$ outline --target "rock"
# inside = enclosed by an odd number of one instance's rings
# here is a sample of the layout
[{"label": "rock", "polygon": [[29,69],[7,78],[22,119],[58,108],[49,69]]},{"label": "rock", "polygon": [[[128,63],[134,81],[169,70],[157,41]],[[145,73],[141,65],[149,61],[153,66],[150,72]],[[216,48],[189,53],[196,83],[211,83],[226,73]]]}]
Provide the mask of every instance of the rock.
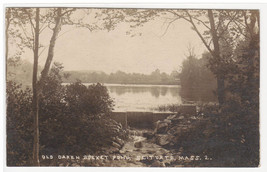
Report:
[{"label": "rock", "polygon": [[121,146],[122,146],[124,145],[124,141],[117,136],[117,138],[116,136],[114,141],[120,145]]},{"label": "rock", "polygon": [[97,162],[96,164],[95,162],[94,167],[99,167],[100,166]]},{"label": "rock", "polygon": [[76,163],[73,163],[72,166],[75,167],[79,167],[80,165]]},{"label": "rock", "polygon": [[154,133],[147,132],[145,133],[143,133],[143,137],[146,137],[148,139],[152,139],[154,135],[152,134]]},{"label": "rock", "polygon": [[151,167],[160,167],[160,162],[158,161],[154,161],[151,165]]},{"label": "rock", "polygon": [[181,119],[179,120],[186,118],[183,116],[179,116],[178,119]]},{"label": "rock", "polygon": [[169,144],[171,140],[173,137],[169,135],[157,135],[156,138],[156,143],[159,145],[163,146]]},{"label": "rock", "polygon": [[178,116],[180,117],[176,117],[172,119],[171,120],[173,124],[179,124],[177,123],[181,122],[181,120],[182,120],[186,117],[182,116]]},{"label": "rock", "polygon": [[166,118],[166,119],[171,120],[175,118],[176,118],[177,115],[173,114],[175,115],[171,115]]},{"label": "rock", "polygon": [[142,131],[138,131],[137,129],[136,134],[136,136],[142,136],[143,134],[143,132]]},{"label": "rock", "polygon": [[112,146],[114,146],[116,148],[121,148],[121,145],[117,144],[119,143],[113,142],[112,141]]},{"label": "rock", "polygon": [[120,132],[120,129],[118,128],[110,128],[110,130],[111,130],[118,133]]},{"label": "rock", "polygon": [[103,167],[104,165],[104,163],[102,162],[100,162],[98,163],[100,167]]},{"label": "rock", "polygon": [[169,167],[171,164],[170,162],[165,162],[165,166]]},{"label": "rock", "polygon": [[161,134],[166,133],[166,131],[168,127],[168,123],[164,122],[160,122],[160,124],[159,122],[156,128],[156,133]]},{"label": "rock", "polygon": [[192,117],[189,118],[195,120],[198,118],[196,116],[192,116]]},{"label": "rock", "polygon": [[119,152],[119,148],[113,147],[112,147],[108,149],[108,152],[113,153],[118,153]]},{"label": "rock", "polygon": [[124,154],[125,152],[125,150],[119,150],[120,155],[121,154]]},{"label": "rock", "polygon": [[154,161],[151,165],[151,167],[166,167],[165,164],[165,163],[158,161]]},{"label": "rock", "polygon": [[159,120],[153,123],[153,128],[154,126],[155,130],[161,121]]},{"label": "rock", "polygon": [[168,124],[171,124],[171,120],[169,119],[164,119],[164,122]]},{"label": "rock", "polygon": [[167,134],[172,135],[178,135],[181,131],[180,127],[176,125],[175,125],[167,131]]},{"label": "rock", "polygon": [[156,152],[153,150],[147,150],[147,153],[150,154],[154,154]]},{"label": "rock", "polygon": [[129,131],[129,135],[137,136],[135,135],[138,133],[134,130],[129,130],[128,133]]},{"label": "rock", "polygon": [[172,146],[176,145],[175,144],[174,140],[173,142],[172,140],[169,145]]},{"label": "rock", "polygon": [[143,145],[141,141],[136,142],[134,143],[134,147],[139,148],[141,148]]}]

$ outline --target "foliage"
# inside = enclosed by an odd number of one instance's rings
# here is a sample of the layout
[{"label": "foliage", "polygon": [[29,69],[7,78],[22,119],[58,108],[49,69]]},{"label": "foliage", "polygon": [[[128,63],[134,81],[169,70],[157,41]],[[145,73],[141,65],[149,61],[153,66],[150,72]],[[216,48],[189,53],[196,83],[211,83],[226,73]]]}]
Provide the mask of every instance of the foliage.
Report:
[{"label": "foliage", "polygon": [[248,156],[252,159],[245,159],[246,161],[251,160],[247,163],[259,164],[259,68],[260,70],[259,63],[260,58],[259,55],[259,33],[254,33],[250,32],[245,41],[240,43],[239,47],[235,50],[236,58],[236,69],[231,71],[231,72],[228,76],[229,85],[228,83],[228,91],[231,93],[229,97],[229,102],[225,108],[231,112],[233,109],[237,109],[239,111],[234,111],[237,118],[237,123],[234,125],[240,126],[240,131],[236,135],[242,136],[243,142],[244,151],[242,152],[246,157]]},{"label": "foliage", "polygon": [[[213,160],[199,163],[195,161],[193,164],[189,164],[189,166],[222,166],[245,167],[257,167],[259,164],[259,34],[254,25],[249,28],[254,28],[250,33],[248,28],[247,32],[241,33],[245,35],[245,39],[235,40],[236,47],[229,48],[226,42],[221,42],[221,48],[224,49],[222,54],[221,69],[218,68],[216,59],[212,59],[207,56],[209,60],[209,67],[213,72],[220,71],[224,76],[226,80],[226,100],[224,104],[220,106],[211,105],[202,107],[199,113],[200,117],[201,117],[199,121],[194,122],[193,126],[187,130],[180,133],[176,146],[183,147],[185,154],[204,154],[213,158]],[[191,76],[195,77],[195,80],[188,83],[188,87],[194,86],[198,76],[198,72],[192,69],[187,71],[186,76]],[[197,68],[198,64],[197,59],[190,58],[192,59],[187,59],[188,68]],[[184,76],[181,76],[181,85],[184,86],[185,81],[190,81],[190,77],[186,80]],[[183,66],[187,66],[185,62]],[[256,19],[251,18],[252,21]]]},{"label": "foliage", "polygon": [[29,158],[32,154],[33,134],[32,126],[33,122],[32,118],[33,118],[31,111],[31,103],[32,99],[31,98],[32,94],[30,89],[21,90],[21,86],[12,81],[7,81],[7,91],[6,89],[7,96],[7,107],[6,112],[7,114],[6,119],[7,141],[7,166],[14,166],[23,164],[25,165],[29,165]]},{"label": "foliage", "polygon": [[[105,83],[128,84],[165,84],[170,85],[175,84],[173,85],[179,84],[178,76],[178,72],[174,70],[171,74],[167,74],[164,72],[157,71],[157,73],[155,69],[151,74],[131,73],[127,73],[120,71],[114,72],[116,73],[107,74],[103,72],[91,71],[62,71],[60,75],[63,75],[62,80],[65,83],[71,83],[75,82],[79,80],[84,83]],[[32,74],[32,64],[25,60],[18,59],[14,59],[8,58],[7,70],[8,74],[7,76],[7,80],[12,80],[22,84],[27,85],[31,84]],[[41,66],[38,66],[38,73],[41,73]]]},{"label": "foliage", "polygon": [[[257,19],[258,26],[259,24],[259,16],[257,11],[253,10],[224,10],[218,9],[214,10],[210,9],[199,10],[191,9],[162,9],[158,10],[144,9],[121,9],[114,15],[111,11],[107,10],[103,13],[100,16],[110,23],[114,22],[116,25],[120,20],[129,23],[131,29],[140,27],[152,20],[161,18],[164,19],[163,25],[165,29],[164,35],[173,23],[178,20],[183,20],[189,23],[192,29],[198,36],[210,54],[209,63],[209,67],[210,69],[216,77],[217,81],[217,93],[218,103],[222,105],[224,103],[225,93],[225,75],[227,75],[229,70],[234,68],[232,64],[233,60],[233,50],[238,46],[239,40],[246,38],[246,30],[250,27],[250,32],[254,32],[253,29]],[[134,34],[132,29],[126,33],[134,36],[143,34]]]},{"label": "foliage", "polygon": [[[204,122],[200,123],[201,127],[197,125],[196,126],[197,131],[192,132],[196,134],[194,138],[197,138],[195,144],[202,145],[202,149],[199,149],[207,155],[217,160],[217,164],[220,166],[258,167],[259,163],[259,142],[257,114],[259,112],[256,110],[249,110],[245,107],[241,106],[234,100],[228,100],[226,105],[222,108],[212,106],[203,108],[205,109],[201,112],[204,114]],[[188,140],[193,139],[189,137]]]},{"label": "foliage", "polygon": [[69,106],[69,111],[73,113],[80,113],[90,115],[96,117],[96,115],[105,114],[107,114],[112,111],[113,101],[109,96],[107,88],[102,85],[99,83],[91,85],[87,87],[83,85],[82,85],[80,81],[77,82],[66,86],[66,93],[64,97],[64,99]]},{"label": "foliage", "polygon": [[28,85],[29,86],[31,82],[32,78],[32,64],[29,62],[25,60],[9,58],[7,62],[7,81],[14,81],[18,83],[22,84],[23,88],[24,87]]},{"label": "foliage", "polygon": [[[8,50],[10,42],[10,35],[15,41],[13,42],[20,42],[15,44],[15,46],[18,50],[18,54],[15,55],[15,58],[20,58],[24,51],[24,48],[28,48],[32,50],[34,54],[34,65],[32,83],[33,89],[32,112],[34,113],[33,117],[35,122],[33,123],[34,127],[34,136],[33,151],[34,153],[33,164],[39,166],[39,138],[38,117],[39,119],[38,110],[38,104],[39,92],[42,91],[44,85],[48,76],[52,60],[53,60],[55,43],[59,33],[62,25],[74,25],[78,27],[86,27],[91,31],[97,28],[95,28],[90,26],[90,24],[84,24],[83,19],[79,19],[71,18],[71,14],[77,9],[75,8],[40,8],[6,8],[6,59],[8,62],[9,56],[9,52]],[[38,58],[46,48],[39,39],[39,35],[45,30],[49,29],[48,28],[52,30],[52,33],[50,41],[48,44],[48,53],[45,65],[41,73],[41,76],[38,82],[37,74],[38,72]],[[98,109],[94,107],[93,113],[96,113]],[[95,106],[102,104],[98,102]],[[83,9],[79,11],[87,11]],[[38,52],[42,47],[42,51]],[[37,81],[39,86],[37,88]],[[49,31],[45,31],[47,34]],[[90,102],[94,102],[91,99]]]},{"label": "foliage", "polygon": [[[259,33],[255,33],[245,39],[245,40],[239,42],[239,46],[232,51],[233,59],[230,65],[225,65],[225,77],[227,82],[226,87],[227,92],[226,101],[222,106],[204,106],[200,112],[200,114],[204,115],[203,119],[195,123],[193,128],[183,133],[178,144],[184,148],[189,153],[203,153],[215,159],[214,161],[209,163],[207,166],[216,165],[214,166],[255,167],[259,166],[259,38]],[[206,166],[206,164],[200,164],[196,163],[195,166]]]},{"label": "foliage", "polygon": [[[203,108],[204,118],[187,132],[181,133],[179,146],[186,148],[189,153],[204,153],[224,162],[219,165],[234,166],[259,166],[259,34],[259,16],[258,11],[252,10],[174,10],[166,9],[162,10],[138,9],[105,9],[95,15],[102,18],[102,29],[111,30],[115,28],[114,26],[122,21],[129,22],[132,30],[158,17],[166,17],[166,31],[174,21],[182,19],[190,23],[193,29],[198,35],[208,50],[210,54],[199,59],[191,56],[184,62],[181,76],[182,92],[196,95],[195,89],[209,88],[214,86],[214,78],[206,67],[207,62],[210,69],[217,78],[221,77],[222,82],[216,86],[221,86],[224,95],[224,81],[226,79],[227,101],[223,102],[220,107],[215,106]],[[112,108],[112,102],[104,85],[98,84],[87,87],[78,82],[65,87],[61,85],[62,79],[60,75],[63,66],[57,64],[51,71],[48,77],[44,78],[41,93],[39,100],[41,152],[45,154],[54,152],[69,153],[89,153],[100,151],[102,147],[109,147],[113,137],[120,135],[116,128],[117,124],[108,118],[108,114]],[[32,94],[30,89],[22,90],[21,86],[11,81],[7,81],[7,165],[29,165],[32,149],[33,140],[32,105]],[[34,27],[33,19],[35,15],[33,8],[7,8],[6,29],[11,41],[6,45],[15,43],[19,51],[8,61],[12,66],[19,59],[25,47],[33,49],[34,41]],[[54,28],[57,8],[43,8],[40,19],[41,27],[40,32],[47,28]],[[70,16],[76,9],[62,8],[62,15],[62,24],[75,25],[79,27],[86,27],[91,31],[100,28],[80,23],[83,19],[76,21]],[[122,72],[116,72],[111,78],[121,77],[117,82],[129,82],[129,76],[142,82],[147,76],[141,76],[137,74],[126,74]],[[165,74],[155,70],[149,77],[153,78],[153,83],[166,83],[169,77]],[[53,57],[53,49],[55,41],[55,35],[51,50],[50,57]],[[45,50],[44,44],[37,48]],[[127,34],[136,35],[130,30]],[[49,72],[50,64],[45,68]]]},{"label": "foliage", "polygon": [[181,95],[185,100],[196,101],[205,101],[203,102],[215,101],[215,98],[214,91],[216,88],[217,82],[216,84],[216,79],[212,72],[207,68],[208,60],[209,53],[204,53],[202,57],[203,58],[198,59],[193,55],[187,57],[187,59],[183,61],[181,73],[179,75],[181,83],[181,92],[180,90]]},{"label": "foliage", "polygon": [[104,83],[128,84],[178,84],[180,83],[176,80],[177,78],[177,72],[173,71],[170,75],[165,73],[166,72],[161,72],[157,69],[150,74],[132,73],[126,73],[122,71],[118,71],[115,73],[107,74],[103,72],[97,72],[91,71],[85,72],[87,71],[69,71],[63,72],[67,75],[68,73],[70,76],[69,78],[62,80],[65,82],[73,82],[77,80],[77,79],[80,80],[85,83],[95,83],[99,82]]},{"label": "foliage", "polygon": [[[106,87],[100,84],[96,84],[86,87],[79,82],[71,84],[67,86],[62,86],[62,65],[56,62],[51,70],[49,77],[46,78],[39,101],[40,145],[40,154],[78,154],[95,153],[101,151],[106,147],[110,147],[115,137],[125,138],[125,135],[120,128],[118,123],[109,118],[109,113],[112,109],[113,103],[108,94]],[[7,152],[8,166],[26,165],[30,165],[30,161],[32,156],[33,132],[32,99],[32,94],[30,89],[23,90],[20,86],[10,80],[7,84]]]}]

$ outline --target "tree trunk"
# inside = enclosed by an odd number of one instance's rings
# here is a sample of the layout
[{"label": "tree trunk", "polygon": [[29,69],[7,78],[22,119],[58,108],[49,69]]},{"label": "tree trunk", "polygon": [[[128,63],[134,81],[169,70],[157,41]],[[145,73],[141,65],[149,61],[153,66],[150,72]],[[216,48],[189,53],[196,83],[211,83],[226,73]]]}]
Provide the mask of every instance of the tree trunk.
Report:
[{"label": "tree trunk", "polygon": [[33,103],[34,123],[34,137],[33,158],[33,163],[36,167],[40,165],[39,158],[39,125],[38,121],[39,113],[38,115],[39,108],[38,103],[38,99],[40,92],[42,89],[44,81],[48,74],[54,54],[54,50],[56,39],[60,31],[61,27],[61,8],[57,8],[57,15],[55,18],[55,26],[53,30],[53,34],[51,38],[49,47],[48,54],[44,68],[42,72],[41,73],[41,77],[38,83],[37,82],[38,61],[38,57],[39,55],[38,51],[39,47],[39,8],[37,8],[36,11],[36,21],[35,34],[34,55],[34,62],[33,77],[33,81],[32,85],[33,89]]},{"label": "tree trunk", "polygon": [[7,8],[6,15],[6,23],[5,34],[6,38],[5,43],[6,48],[5,46],[6,50],[5,51],[6,65],[6,79],[7,77],[7,67],[8,53],[9,49],[7,48],[9,48],[8,43],[9,45],[9,38],[8,31],[10,24],[10,19],[11,15],[10,17],[11,9],[9,8]]},{"label": "tree trunk", "polygon": [[[252,11],[250,17],[250,22],[248,30],[249,28],[250,30],[250,37],[249,46],[248,46],[250,51],[248,51],[248,63],[250,64],[247,69],[249,71],[248,74],[247,78],[248,84],[250,87],[248,88],[252,88],[256,91],[255,92],[251,92],[252,95],[247,96],[250,97],[252,97],[259,94],[258,89],[259,91],[259,65],[260,61],[259,57],[260,53],[259,41],[260,43],[259,32],[258,28],[257,30],[256,22],[259,22],[259,13],[256,11]],[[248,100],[251,101],[253,100]],[[256,88],[255,86],[256,84]]]},{"label": "tree trunk", "polygon": [[44,68],[41,73],[41,76],[39,84],[40,88],[42,88],[45,79],[48,75],[49,70],[54,56],[54,50],[57,37],[61,29],[61,20],[62,10],[63,9],[59,8],[57,10],[57,15],[55,19],[55,26],[53,30],[53,34],[50,41],[49,47],[48,54]]},{"label": "tree trunk", "polygon": [[[210,29],[212,37],[214,49],[212,54],[213,58],[215,58],[218,63],[219,65],[220,63],[221,59],[220,54],[219,39],[216,30],[215,25],[214,18],[212,10],[208,10],[208,15],[210,23],[210,25],[211,29]],[[220,72],[221,70],[220,69],[221,67],[222,66],[218,65],[218,70],[219,72],[216,73],[217,81],[217,87],[218,99],[219,105],[222,105],[224,102],[224,75],[221,73]]]},{"label": "tree trunk", "polygon": [[36,8],[36,17],[35,21],[36,23],[35,32],[34,51],[34,55],[33,74],[32,82],[33,98],[33,108],[34,122],[33,127],[34,125],[34,134],[33,153],[33,164],[34,166],[38,166],[40,165],[39,160],[39,118],[38,120],[39,116],[38,111],[39,111],[38,102],[38,97],[37,78],[38,67],[39,43],[39,8]]}]

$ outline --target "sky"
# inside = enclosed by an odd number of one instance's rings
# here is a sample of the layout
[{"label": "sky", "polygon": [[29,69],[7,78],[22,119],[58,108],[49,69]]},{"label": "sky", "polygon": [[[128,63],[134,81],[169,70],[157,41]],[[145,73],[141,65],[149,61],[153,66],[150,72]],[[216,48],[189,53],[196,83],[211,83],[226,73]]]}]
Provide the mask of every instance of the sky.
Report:
[{"label": "sky", "polygon": [[[179,71],[183,61],[188,53],[187,49],[190,43],[194,47],[196,55],[200,56],[206,50],[198,36],[191,28],[190,24],[182,19],[175,22],[166,30],[167,25],[163,23],[165,20],[162,16],[156,19],[147,23],[142,27],[137,28],[134,32],[143,34],[140,36],[131,37],[125,33],[130,30],[128,23],[121,23],[113,30],[109,32],[105,31],[97,31],[91,32],[87,29],[83,28],[75,28],[63,26],[56,43],[54,61],[63,63],[64,70],[91,70],[102,71],[106,73],[115,72],[119,70],[129,73],[143,73],[148,74],[158,69],[162,72],[170,73],[174,70]],[[48,30],[46,34],[45,31],[40,37],[41,42],[45,45],[48,45],[51,35]],[[23,58],[31,62],[33,61],[33,56],[32,51],[26,51]],[[39,58],[39,64],[43,67],[47,54],[46,50]]]}]

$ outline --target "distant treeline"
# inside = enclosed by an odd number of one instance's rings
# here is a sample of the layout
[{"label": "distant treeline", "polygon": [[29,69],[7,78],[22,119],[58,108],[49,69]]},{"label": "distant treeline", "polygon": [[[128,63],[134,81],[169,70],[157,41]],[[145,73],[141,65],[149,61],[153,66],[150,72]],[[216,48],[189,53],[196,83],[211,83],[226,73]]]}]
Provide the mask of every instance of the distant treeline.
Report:
[{"label": "distant treeline", "polygon": [[[10,81],[10,80],[14,81],[23,85],[28,85],[32,83],[32,82],[33,64],[28,61],[19,59],[13,60],[15,59],[8,59],[7,64],[7,80]],[[38,73],[42,72],[41,71],[39,65],[39,69]]]},{"label": "distant treeline", "polygon": [[[177,71],[173,71],[170,75],[164,72],[159,72],[161,70],[157,69],[150,74],[134,73],[127,73],[120,71],[114,72],[116,73],[107,74],[101,71],[86,70],[76,71],[64,71],[60,74],[63,76],[63,82],[68,83],[73,83],[77,81],[84,83],[102,83],[125,84],[145,84],[168,85],[176,85],[180,84],[179,75]],[[8,62],[8,80],[12,80],[25,85],[31,84],[32,74],[32,65],[30,62],[23,60],[19,60],[14,64]],[[41,70],[39,65],[39,69],[38,74]]]},{"label": "distant treeline", "polygon": [[164,85],[162,84],[171,85],[175,85],[180,84],[178,77],[178,72],[174,71],[170,74],[168,74],[157,69],[150,74],[132,73],[126,73],[121,71],[117,71],[116,73],[107,74],[103,72],[89,71],[65,71],[64,74],[65,78],[64,76],[63,82],[71,83],[76,81],[79,80],[84,83],[98,83],[96,82],[103,83],[125,84],[153,84]]}]

